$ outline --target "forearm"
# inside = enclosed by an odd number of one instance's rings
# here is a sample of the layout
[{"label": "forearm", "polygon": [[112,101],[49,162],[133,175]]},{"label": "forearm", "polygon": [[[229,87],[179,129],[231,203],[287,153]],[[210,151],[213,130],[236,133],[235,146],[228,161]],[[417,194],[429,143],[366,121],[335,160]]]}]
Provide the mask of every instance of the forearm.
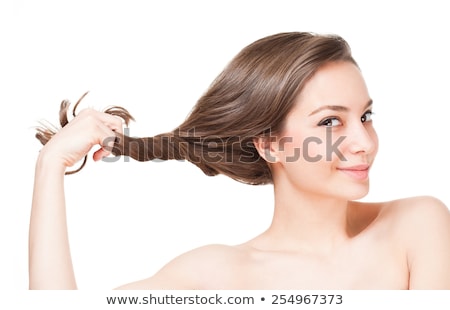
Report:
[{"label": "forearm", "polygon": [[72,263],[68,238],[64,190],[64,173],[65,169],[63,165],[57,165],[40,155],[36,165],[35,178],[29,234],[29,289],[76,289],[76,283]]}]

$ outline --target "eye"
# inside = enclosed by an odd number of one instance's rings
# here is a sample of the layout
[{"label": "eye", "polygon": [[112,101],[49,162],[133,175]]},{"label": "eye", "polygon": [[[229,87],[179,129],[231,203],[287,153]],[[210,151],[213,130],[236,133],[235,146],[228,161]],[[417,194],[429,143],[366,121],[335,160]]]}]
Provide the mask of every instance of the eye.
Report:
[{"label": "eye", "polygon": [[337,117],[329,117],[331,118],[327,118],[319,122],[318,126],[333,127],[339,126],[343,124],[342,123]]},{"label": "eye", "polygon": [[368,111],[364,113],[362,117],[361,115],[361,122],[367,122],[372,120],[372,117],[374,113],[372,111]]}]

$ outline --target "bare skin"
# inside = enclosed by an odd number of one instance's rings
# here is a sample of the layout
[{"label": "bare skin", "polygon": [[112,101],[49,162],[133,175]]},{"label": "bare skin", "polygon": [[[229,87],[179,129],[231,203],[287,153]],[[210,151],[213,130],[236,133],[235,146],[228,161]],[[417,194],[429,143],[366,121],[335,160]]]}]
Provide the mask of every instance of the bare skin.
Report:
[{"label": "bare skin", "polygon": [[[274,178],[274,214],[271,226],[256,238],[237,246],[209,245],[181,255],[170,262],[150,278],[123,285],[119,289],[450,289],[450,212],[443,203],[433,197],[416,197],[380,203],[363,203],[354,201],[367,194],[369,186],[368,173],[377,152],[378,142],[371,120],[371,102],[365,83],[357,67],[349,63],[331,63],[316,73],[299,95],[298,103],[288,117],[283,136],[293,138],[286,143],[255,140],[255,145],[263,157],[270,163]],[[65,169],[76,163],[92,148],[121,129],[122,124],[117,118],[92,110],[84,110],[44,147],[37,162],[30,229],[30,289],[76,289],[76,282],[72,266],[67,234],[63,183]],[[307,136],[327,140],[327,129],[332,131],[332,142],[337,142],[339,138],[345,136],[335,153],[327,158],[327,143],[310,143],[307,156],[291,160],[295,150]],[[94,155],[95,161],[110,153],[101,147]],[[310,160],[320,155],[320,160]]]},{"label": "bare skin", "polygon": [[[270,239],[267,232],[250,241],[238,246],[209,245],[184,254],[173,260],[152,277],[119,287],[119,289],[345,289],[449,289],[449,281],[448,252],[443,252],[442,245],[435,241],[430,244],[428,238],[437,238],[444,239],[438,232],[433,236],[423,236],[438,223],[444,227],[448,224],[448,210],[438,201],[430,197],[417,197],[380,204],[353,203],[351,208],[370,209],[368,213],[361,214],[367,226],[359,233],[328,252],[323,253],[297,249],[280,249],[276,242]],[[419,231],[413,224],[415,218],[420,227]],[[420,216],[427,216],[428,220],[424,223]],[[437,248],[439,255],[433,254]],[[410,221],[403,216],[409,217]]]}]

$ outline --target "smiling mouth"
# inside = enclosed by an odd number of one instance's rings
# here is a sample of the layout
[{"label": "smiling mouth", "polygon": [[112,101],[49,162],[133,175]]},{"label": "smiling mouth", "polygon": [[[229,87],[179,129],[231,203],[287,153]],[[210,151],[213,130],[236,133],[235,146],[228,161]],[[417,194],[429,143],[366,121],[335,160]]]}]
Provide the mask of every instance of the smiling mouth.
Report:
[{"label": "smiling mouth", "polygon": [[364,165],[360,165],[349,167],[345,167],[337,168],[337,170],[342,172],[348,176],[354,179],[359,180],[364,180],[368,179],[369,172],[370,166],[365,164]]}]

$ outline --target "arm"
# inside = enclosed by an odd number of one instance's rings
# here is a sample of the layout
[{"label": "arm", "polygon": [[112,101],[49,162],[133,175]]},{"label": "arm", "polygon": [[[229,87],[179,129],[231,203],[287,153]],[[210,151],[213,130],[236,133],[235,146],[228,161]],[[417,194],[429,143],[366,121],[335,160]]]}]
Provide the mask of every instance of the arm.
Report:
[{"label": "arm", "polygon": [[29,289],[53,289],[57,288],[66,289],[76,289],[76,285],[73,270],[69,247],[67,230],[64,193],[63,187],[65,167],[52,165],[43,155],[39,157],[36,167],[34,190],[29,235]]},{"label": "arm", "polygon": [[[112,142],[114,134],[122,131],[122,123],[119,118],[103,113],[92,110],[84,110],[49,141],[41,151],[36,164],[35,178],[29,234],[29,289],[77,289],[69,246],[64,189],[64,175],[66,168],[72,166],[86,155],[93,146],[97,145],[101,146],[93,155],[95,160],[99,160],[110,153],[103,146],[104,141]],[[225,257],[228,251],[224,251],[222,247],[207,247],[181,255],[169,263],[153,276],[147,279],[127,284],[119,287],[123,289],[188,289],[199,286],[199,270],[204,269],[205,261],[210,261],[217,249],[222,249],[220,257]]]},{"label": "arm", "polygon": [[[64,173],[67,167],[74,165],[77,161],[84,157],[94,145],[102,146],[102,142],[115,135],[115,131],[120,133],[122,129],[121,120],[116,117],[92,110],[85,110],[51,139],[40,152],[36,165],[29,234],[29,289],[76,289],[76,284],[69,247],[64,192]],[[94,160],[98,160],[109,154],[104,145],[94,153]]]}]

